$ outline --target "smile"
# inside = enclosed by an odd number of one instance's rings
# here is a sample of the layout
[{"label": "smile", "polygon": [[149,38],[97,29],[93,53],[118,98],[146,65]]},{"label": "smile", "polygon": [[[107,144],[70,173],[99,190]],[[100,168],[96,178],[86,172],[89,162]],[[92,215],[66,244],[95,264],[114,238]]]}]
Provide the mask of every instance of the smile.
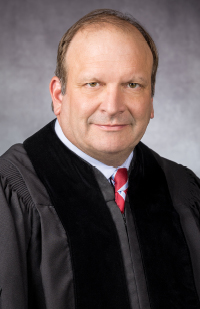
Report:
[{"label": "smile", "polygon": [[126,127],[127,127],[126,123],[125,125],[104,125],[96,124],[94,125],[101,129],[107,131],[119,131],[125,128]]}]

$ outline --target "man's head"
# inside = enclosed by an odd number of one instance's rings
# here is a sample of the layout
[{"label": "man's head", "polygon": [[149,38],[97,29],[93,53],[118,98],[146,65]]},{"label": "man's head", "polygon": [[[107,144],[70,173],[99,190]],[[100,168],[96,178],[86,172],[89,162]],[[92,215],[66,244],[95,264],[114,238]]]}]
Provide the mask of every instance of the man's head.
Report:
[{"label": "man's head", "polygon": [[65,61],[65,56],[67,52],[69,45],[76,33],[80,30],[85,28],[90,25],[94,25],[94,26],[98,25],[102,26],[104,22],[107,23],[112,24],[120,28],[126,30],[131,24],[140,31],[150,48],[153,56],[153,64],[152,71],[151,84],[152,96],[154,95],[155,89],[155,85],[156,75],[158,64],[158,55],[155,43],[147,31],[130,15],[124,14],[118,11],[109,9],[98,9],[91,12],[84,16],[79,20],[71,27],[68,30],[63,36],[60,42],[58,47],[57,60],[57,64],[55,74],[60,80],[62,85],[62,93],[64,94],[66,89],[67,75],[67,69]]},{"label": "man's head", "polygon": [[109,165],[119,165],[124,161],[142,137],[150,120],[153,116],[153,99],[155,78],[158,62],[158,58],[155,45],[150,37],[138,23],[116,11],[108,10],[97,10],[85,16],[69,29],[59,44],[56,74],[50,84],[50,89],[54,106],[54,111],[65,135],[71,142],[87,154]]}]

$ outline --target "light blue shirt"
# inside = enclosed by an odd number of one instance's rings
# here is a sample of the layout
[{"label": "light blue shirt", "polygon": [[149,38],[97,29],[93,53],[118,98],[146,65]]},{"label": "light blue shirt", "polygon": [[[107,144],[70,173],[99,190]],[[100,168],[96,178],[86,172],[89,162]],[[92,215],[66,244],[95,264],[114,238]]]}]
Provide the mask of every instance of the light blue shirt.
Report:
[{"label": "light blue shirt", "polygon": [[65,144],[68,148],[90,164],[95,167],[110,181],[110,178],[117,169],[121,168],[125,168],[128,170],[132,159],[133,157],[133,152],[131,152],[131,153],[124,163],[120,166],[117,167],[109,166],[103,163],[88,155],[82,151],[69,141],[64,134],[62,130],[58,121],[59,120],[56,120],[55,125],[55,131],[60,140]]}]

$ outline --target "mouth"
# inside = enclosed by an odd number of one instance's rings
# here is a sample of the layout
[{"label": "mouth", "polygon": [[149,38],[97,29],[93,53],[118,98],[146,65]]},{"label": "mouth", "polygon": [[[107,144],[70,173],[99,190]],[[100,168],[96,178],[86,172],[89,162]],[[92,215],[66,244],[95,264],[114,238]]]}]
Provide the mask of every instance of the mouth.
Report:
[{"label": "mouth", "polygon": [[126,124],[122,124],[118,125],[120,124],[112,125],[108,125],[110,124],[106,125],[96,124],[94,125],[101,129],[105,131],[118,131],[122,130],[129,125]]}]

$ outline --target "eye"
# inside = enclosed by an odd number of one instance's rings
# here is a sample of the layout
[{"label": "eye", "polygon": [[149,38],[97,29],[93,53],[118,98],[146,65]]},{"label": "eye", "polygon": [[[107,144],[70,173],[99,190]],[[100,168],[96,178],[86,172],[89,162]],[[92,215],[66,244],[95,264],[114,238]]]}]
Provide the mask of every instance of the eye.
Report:
[{"label": "eye", "polygon": [[97,86],[99,83],[95,82],[90,82],[92,83],[87,83],[88,86],[93,88]]},{"label": "eye", "polygon": [[137,83],[128,83],[128,87],[130,88],[134,88],[133,89],[139,86],[139,84]]}]

